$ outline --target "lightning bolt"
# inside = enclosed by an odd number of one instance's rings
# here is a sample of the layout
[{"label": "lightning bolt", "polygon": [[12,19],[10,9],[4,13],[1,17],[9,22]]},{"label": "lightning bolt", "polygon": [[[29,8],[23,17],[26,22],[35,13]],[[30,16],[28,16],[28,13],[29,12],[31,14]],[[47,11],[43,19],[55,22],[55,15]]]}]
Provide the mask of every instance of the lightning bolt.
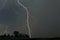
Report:
[{"label": "lightning bolt", "polygon": [[17,3],[25,9],[27,14],[27,25],[29,37],[31,38],[31,33],[29,23],[29,13],[27,7],[25,7],[21,2],[20,4],[19,0],[17,0]]}]

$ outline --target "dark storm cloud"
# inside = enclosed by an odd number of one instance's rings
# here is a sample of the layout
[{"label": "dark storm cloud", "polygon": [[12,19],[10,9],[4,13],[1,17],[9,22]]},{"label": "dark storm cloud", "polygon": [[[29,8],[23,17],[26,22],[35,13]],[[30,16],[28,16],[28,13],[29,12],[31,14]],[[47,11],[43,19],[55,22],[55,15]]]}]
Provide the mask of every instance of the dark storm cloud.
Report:
[{"label": "dark storm cloud", "polygon": [[[60,0],[20,0],[20,2],[24,4],[28,9],[30,14],[30,25],[31,29],[32,37],[55,37],[60,36],[60,10],[59,12],[60,8]],[[8,0],[7,4],[5,6],[1,11],[0,9],[0,23],[6,24],[5,23],[7,24],[10,23],[14,24],[12,25],[8,25],[11,26],[7,29],[9,29],[9,33],[13,31],[16,30],[17,30],[23,33],[27,33],[24,31],[28,30],[26,28],[26,13],[25,9],[24,9],[15,2],[17,1],[12,0]],[[2,16],[3,15],[5,16]],[[14,25],[15,24],[17,25]],[[18,25],[19,24],[21,25]],[[15,30],[13,30],[13,29],[14,29]]]},{"label": "dark storm cloud", "polygon": [[0,10],[0,24],[7,24],[11,22],[12,23],[16,21],[16,13],[15,15],[12,9],[10,5],[10,8],[8,4],[8,7],[6,4],[4,8]]},{"label": "dark storm cloud", "polygon": [[[6,30],[6,26],[5,25],[7,25],[8,28],[7,30],[8,30],[8,33],[12,33],[15,30],[25,33],[25,30],[24,30],[25,28],[22,27],[26,27],[24,26],[25,25],[25,21],[26,21],[26,13],[25,10],[21,6],[16,3],[16,1],[13,0],[7,0],[7,3],[5,5],[4,8],[0,9],[0,23],[1,25],[0,25],[0,35],[2,31],[4,33],[5,30]],[[2,25],[2,24],[4,24]],[[22,26],[20,27],[20,26]],[[15,29],[13,30],[13,29]],[[1,6],[1,5],[0,5]],[[4,25],[4,26],[3,25]],[[20,30],[21,29],[21,30]],[[22,29],[23,29],[23,30]]]},{"label": "dark storm cloud", "polygon": [[[15,1],[11,0],[8,0],[6,4],[2,10],[0,10],[0,23],[6,24],[4,23],[9,24],[9,23],[12,24],[16,23],[18,15],[19,17],[20,15],[19,19],[23,19],[22,17],[24,16],[24,12],[25,13],[23,8],[19,5],[18,7],[18,5]],[[21,21],[23,20],[19,20]]]},{"label": "dark storm cloud", "polygon": [[36,20],[37,18],[37,22],[34,27],[33,25],[31,29],[32,29],[32,34],[35,38],[35,36],[38,37],[53,37],[60,36],[59,32],[60,34],[59,30],[60,32],[59,27],[60,29],[60,10],[59,12],[60,8],[60,1],[59,3],[60,0],[34,0],[34,1],[31,7],[30,6],[31,9],[30,10],[33,16],[34,14],[35,18]]}]

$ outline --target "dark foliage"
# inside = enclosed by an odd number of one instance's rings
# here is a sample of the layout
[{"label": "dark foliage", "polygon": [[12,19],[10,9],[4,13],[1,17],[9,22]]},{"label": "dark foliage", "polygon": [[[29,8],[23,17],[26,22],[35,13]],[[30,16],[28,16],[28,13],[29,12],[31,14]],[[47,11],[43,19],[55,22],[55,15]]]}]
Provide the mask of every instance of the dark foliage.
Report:
[{"label": "dark foliage", "polygon": [[13,31],[15,32],[13,34],[15,35],[9,35],[11,34],[5,35],[7,34],[1,35],[0,36],[0,40],[2,40],[7,39],[5,40],[12,39],[28,39],[30,37],[26,34],[22,34],[17,31]]},{"label": "dark foliage", "polygon": [[13,34],[15,35],[9,35],[11,34],[5,35],[7,34],[1,35],[0,36],[0,40],[60,40],[60,37],[50,38],[28,38],[30,37],[26,34],[22,34],[17,31],[13,31],[15,32]]}]

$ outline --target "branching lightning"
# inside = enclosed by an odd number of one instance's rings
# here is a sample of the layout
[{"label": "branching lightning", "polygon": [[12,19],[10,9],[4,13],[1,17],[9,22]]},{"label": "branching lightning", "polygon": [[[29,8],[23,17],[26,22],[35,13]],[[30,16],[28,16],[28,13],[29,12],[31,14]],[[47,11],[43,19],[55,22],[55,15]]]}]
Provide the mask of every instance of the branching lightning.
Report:
[{"label": "branching lightning", "polygon": [[17,0],[17,3],[25,9],[27,13],[27,22],[28,32],[30,39],[31,37],[31,33],[29,23],[29,13],[27,7],[25,7],[21,2],[20,4],[19,0]]},{"label": "branching lightning", "polygon": [[[20,4],[19,0],[17,0],[17,3],[25,9],[27,14],[27,25],[29,37],[31,38],[31,33],[29,23],[29,13],[27,7],[25,7],[21,2]],[[3,7],[4,9],[5,3],[6,5],[7,0],[5,0],[1,8],[0,7],[0,11]],[[7,33],[8,27],[9,26],[5,25],[6,28],[4,32]]]}]

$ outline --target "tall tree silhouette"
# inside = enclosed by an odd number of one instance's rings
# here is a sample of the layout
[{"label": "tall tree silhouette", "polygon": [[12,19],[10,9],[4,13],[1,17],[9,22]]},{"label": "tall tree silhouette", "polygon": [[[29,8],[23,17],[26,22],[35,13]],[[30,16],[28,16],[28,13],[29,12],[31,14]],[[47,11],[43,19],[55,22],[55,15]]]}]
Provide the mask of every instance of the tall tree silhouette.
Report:
[{"label": "tall tree silhouette", "polygon": [[14,31],[14,36],[17,37],[18,37],[19,33],[18,31]]}]

